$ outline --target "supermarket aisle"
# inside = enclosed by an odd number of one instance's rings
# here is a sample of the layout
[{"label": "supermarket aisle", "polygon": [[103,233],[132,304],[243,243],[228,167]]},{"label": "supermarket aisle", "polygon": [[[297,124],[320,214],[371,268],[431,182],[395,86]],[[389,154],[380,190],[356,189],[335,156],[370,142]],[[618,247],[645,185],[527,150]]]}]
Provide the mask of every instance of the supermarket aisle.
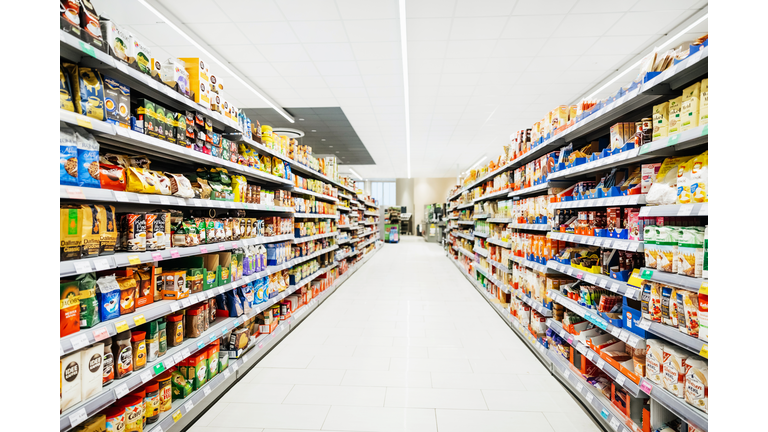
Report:
[{"label": "supermarket aisle", "polygon": [[421,238],[404,236],[399,244],[386,245],[198,421],[191,432],[233,431],[420,431],[461,432],[470,430],[489,431],[599,431],[596,426],[456,269],[438,245],[425,243]]}]

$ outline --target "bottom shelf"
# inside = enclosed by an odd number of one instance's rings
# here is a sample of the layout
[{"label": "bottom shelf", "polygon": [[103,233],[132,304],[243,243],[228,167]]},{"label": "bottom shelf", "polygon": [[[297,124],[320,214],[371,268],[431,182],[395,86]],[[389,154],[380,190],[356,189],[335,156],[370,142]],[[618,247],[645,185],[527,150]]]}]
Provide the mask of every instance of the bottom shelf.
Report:
[{"label": "bottom shelf", "polygon": [[210,381],[199,389],[191,393],[187,398],[174,401],[171,411],[161,413],[160,418],[155,424],[145,426],[144,430],[150,432],[156,432],[181,431],[191,425],[205,410],[238,381],[252,368],[276,345],[292,331],[339,287],[367,262],[376,253],[371,253],[349,269],[335,281],[333,285],[314,298],[306,305],[300,308],[276,328],[272,333],[259,336],[239,359],[230,359],[229,367],[217,375]]}]

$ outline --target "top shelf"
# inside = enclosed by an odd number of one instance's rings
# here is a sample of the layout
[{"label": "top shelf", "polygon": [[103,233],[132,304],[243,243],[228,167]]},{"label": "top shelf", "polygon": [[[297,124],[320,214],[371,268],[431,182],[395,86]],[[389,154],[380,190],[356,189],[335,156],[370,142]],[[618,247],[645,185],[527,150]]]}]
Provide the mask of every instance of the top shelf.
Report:
[{"label": "top shelf", "polygon": [[150,76],[132,68],[123,62],[81,40],[67,32],[60,30],[60,56],[70,61],[76,62],[89,67],[94,67],[119,81],[161,103],[178,110],[192,110],[200,112],[212,119],[215,128],[228,132],[242,132],[240,125],[227,117],[193,101],[180,94],[165,84],[154,80]]},{"label": "top shelf", "polygon": [[464,187],[448,198],[449,202],[464,192],[491,178],[508,170],[516,168],[532,160],[579,138],[585,137],[600,129],[606,129],[633,111],[649,106],[658,101],[669,97],[691,81],[700,78],[708,73],[708,47],[702,47],[700,50],[656,77],[640,85],[583,120],[568,128],[497,170]]}]

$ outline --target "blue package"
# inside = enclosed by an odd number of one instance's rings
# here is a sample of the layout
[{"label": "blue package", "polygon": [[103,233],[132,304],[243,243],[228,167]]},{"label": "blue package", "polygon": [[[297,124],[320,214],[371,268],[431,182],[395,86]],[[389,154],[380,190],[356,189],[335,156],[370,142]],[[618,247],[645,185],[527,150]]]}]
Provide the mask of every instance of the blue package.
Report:
[{"label": "blue package", "polygon": [[267,260],[266,265],[279,265],[278,259],[278,245],[274,244],[267,244],[266,247],[267,256]]},{"label": "blue package", "polygon": [[78,167],[77,160],[77,145],[74,131],[65,126],[60,128],[60,185],[73,186],[77,186],[77,171]]},{"label": "blue package", "polygon": [[229,312],[229,317],[237,317],[243,314],[243,307],[242,302],[234,289],[233,291],[229,291],[224,294],[226,299],[226,308]]},{"label": "blue package", "polygon": [[77,147],[77,185],[87,187],[100,188],[99,167],[99,144],[92,135],[82,129],[78,128],[75,132]]},{"label": "blue package", "polygon": [[256,281],[255,287],[254,304],[258,304],[266,302],[268,299],[268,294],[267,290],[268,284],[268,277],[260,279]]},{"label": "blue package", "polygon": [[99,312],[99,317],[102,322],[113,319],[119,318],[120,314],[120,289],[118,284],[114,275],[99,278],[97,282],[97,297]]},{"label": "blue package", "polygon": [[[251,310],[252,306],[252,291],[248,290],[247,285],[237,288],[235,290],[242,304],[243,312],[248,314]],[[250,300],[246,294],[246,289],[251,295]]]}]

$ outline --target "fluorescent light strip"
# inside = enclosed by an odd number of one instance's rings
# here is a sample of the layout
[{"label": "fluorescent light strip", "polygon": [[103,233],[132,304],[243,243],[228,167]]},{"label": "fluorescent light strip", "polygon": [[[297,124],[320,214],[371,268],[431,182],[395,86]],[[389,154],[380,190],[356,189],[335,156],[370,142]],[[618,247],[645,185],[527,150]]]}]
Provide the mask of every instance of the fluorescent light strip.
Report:
[{"label": "fluorescent light strip", "polygon": [[410,137],[409,103],[408,59],[407,48],[406,21],[406,11],[405,0],[399,0],[399,15],[401,44],[403,71],[404,98],[405,110],[406,151],[407,171],[408,178],[411,178]]},{"label": "fluorescent light strip", "polygon": [[349,168],[350,172],[360,179],[361,180],[363,180],[363,178],[355,171],[351,168]]},{"label": "fluorescent light strip", "polygon": [[292,123],[296,122],[291,116],[281,108],[272,103],[272,102],[236,74],[209,52],[161,13],[144,0],[138,0],[138,2],[145,6],[149,10],[162,20],[174,30],[202,52],[207,57],[218,65],[238,81],[286,119]]},{"label": "fluorescent light strip", "polygon": [[[642,61],[642,58],[632,65],[588,96],[581,99],[582,100],[591,100],[598,94],[627,74],[632,71],[640,65]],[[688,32],[696,26],[708,18],[708,13],[707,13],[673,37],[669,39],[664,43],[656,48],[659,52],[660,51],[670,45],[679,38]]]}]

